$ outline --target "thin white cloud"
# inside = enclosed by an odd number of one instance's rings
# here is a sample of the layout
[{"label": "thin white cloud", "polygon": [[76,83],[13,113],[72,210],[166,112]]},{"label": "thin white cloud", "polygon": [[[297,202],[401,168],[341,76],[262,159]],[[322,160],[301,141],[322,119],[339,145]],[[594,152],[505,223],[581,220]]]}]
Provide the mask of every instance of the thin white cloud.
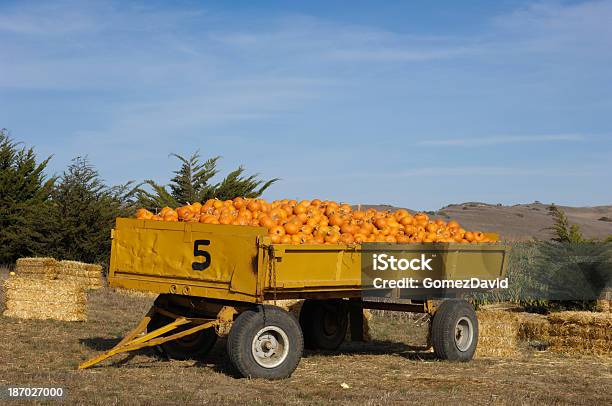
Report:
[{"label": "thin white cloud", "polygon": [[356,61],[367,61],[384,62],[399,61],[410,62],[427,61],[441,59],[447,59],[476,53],[479,49],[468,47],[458,47],[454,48],[429,49],[419,50],[410,50],[398,48],[390,48],[363,50],[340,50],[331,52],[327,55],[333,59]]},{"label": "thin white cloud", "polygon": [[[358,181],[367,180],[374,181],[382,179],[389,180],[389,179],[398,180],[421,178],[452,178],[475,177],[522,177],[527,176],[550,177],[565,177],[569,176],[584,177],[593,176],[599,172],[595,170],[585,169],[575,170],[570,173],[564,168],[549,167],[541,168],[508,167],[492,166],[462,166],[446,167],[442,166],[438,167],[432,166],[406,169],[395,172],[359,172],[339,174],[325,175],[326,181],[343,182]],[[322,176],[306,176],[286,174],[284,178],[288,181],[311,182],[320,182]]]},{"label": "thin white cloud", "polygon": [[458,138],[431,140],[422,140],[417,143],[418,145],[429,146],[484,146],[506,144],[529,143],[563,142],[584,141],[587,137],[582,135],[566,134],[562,134],[558,135],[504,136],[497,136],[474,138]]}]

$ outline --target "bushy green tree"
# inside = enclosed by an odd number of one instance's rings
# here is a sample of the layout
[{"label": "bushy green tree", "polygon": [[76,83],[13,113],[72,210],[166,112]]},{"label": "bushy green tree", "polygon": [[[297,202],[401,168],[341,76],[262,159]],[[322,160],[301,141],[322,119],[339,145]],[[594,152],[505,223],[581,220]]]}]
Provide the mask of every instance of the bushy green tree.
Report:
[{"label": "bushy green tree", "polygon": [[574,224],[570,224],[565,213],[556,206],[553,203],[549,208],[549,212],[553,219],[553,227],[550,228],[554,234],[553,241],[564,243],[578,243],[586,241],[578,225]]},{"label": "bushy green tree", "polygon": [[52,251],[57,258],[77,260],[92,263],[105,263],[109,257],[111,240],[110,231],[114,224],[116,217],[129,215],[131,206],[126,196],[130,195],[129,184],[117,187],[108,187],[100,177],[99,173],[90,163],[86,157],[76,157],[60,178],[52,194],[52,198],[55,221],[54,240]]},{"label": "bushy green tree", "polygon": [[550,241],[541,241],[537,243],[537,252],[535,256],[532,271],[535,281],[531,287],[539,286],[544,287],[537,293],[542,296],[553,299],[546,301],[546,308],[571,309],[592,309],[595,305],[595,300],[612,281],[612,247],[609,242],[586,239],[578,226],[568,221],[566,214],[556,206],[552,205],[548,208],[553,219],[553,236]]},{"label": "bushy green tree", "polygon": [[151,180],[147,180],[138,188],[136,193],[138,201],[141,205],[152,210],[166,206],[175,207],[189,203],[205,201],[212,198],[216,198],[224,200],[239,197],[255,198],[261,196],[266,189],[278,180],[277,178],[266,181],[258,179],[258,174],[244,176],[245,169],[241,166],[231,172],[218,183],[212,183],[212,179],[219,173],[217,166],[220,157],[218,156],[202,161],[198,151],[187,158],[177,154],[170,154],[181,162],[180,168],[175,172],[168,188]]},{"label": "bushy green tree", "polygon": [[34,149],[24,147],[12,140],[6,130],[2,129],[0,133],[0,263],[10,263],[21,257],[47,254],[46,249],[49,240],[53,238],[48,231],[50,226],[49,211],[49,198],[55,181],[54,177],[48,178],[43,174],[51,156],[38,163]]}]

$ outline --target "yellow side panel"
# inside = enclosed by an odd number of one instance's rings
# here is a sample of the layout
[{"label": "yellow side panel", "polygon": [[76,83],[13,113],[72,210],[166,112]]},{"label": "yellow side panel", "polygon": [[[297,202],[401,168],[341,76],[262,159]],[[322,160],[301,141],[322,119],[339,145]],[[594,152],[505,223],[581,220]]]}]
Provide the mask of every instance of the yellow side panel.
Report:
[{"label": "yellow side panel", "polygon": [[114,232],[109,280],[112,286],[119,286],[142,290],[152,290],[151,282],[164,283],[164,291],[170,292],[170,285],[178,286],[177,293],[181,293],[181,287],[190,286],[190,295],[205,295],[232,300],[245,300],[235,294],[256,297],[257,285],[257,257],[258,253],[257,238],[263,234],[261,227],[253,227],[218,225],[210,225],[195,223],[172,223],[126,219],[118,219]]},{"label": "yellow side panel", "polygon": [[275,265],[277,288],[282,289],[321,289],[326,290],[336,288],[348,288],[359,289],[361,284],[361,254],[354,248],[349,248],[344,245],[277,245],[274,252],[278,259]]},{"label": "yellow side panel", "polygon": [[269,282],[270,278],[266,277],[266,290],[300,290],[304,291],[355,290],[370,289],[372,286],[364,286],[362,278],[362,260],[371,262],[372,254],[401,252],[403,258],[419,258],[422,253],[431,258],[432,271],[416,271],[409,275],[419,279],[427,277],[438,279],[461,279],[473,277],[488,278],[502,277],[505,273],[507,260],[507,247],[499,244],[381,244],[372,243],[355,246],[339,245],[274,245],[274,254],[277,259],[274,265],[276,278],[275,286]]}]

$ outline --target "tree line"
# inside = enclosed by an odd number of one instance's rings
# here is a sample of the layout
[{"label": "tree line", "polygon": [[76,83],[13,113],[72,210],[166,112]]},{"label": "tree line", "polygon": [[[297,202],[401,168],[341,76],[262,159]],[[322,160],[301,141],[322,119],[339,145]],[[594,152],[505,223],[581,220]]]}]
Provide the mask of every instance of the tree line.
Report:
[{"label": "tree line", "polygon": [[230,199],[237,197],[258,197],[279,179],[262,180],[257,174],[246,175],[244,167],[240,166],[214,183],[220,172],[217,166],[221,157],[216,156],[203,160],[198,151],[187,157],[171,154],[181,164],[167,186],[148,179],[140,183],[130,182],[119,185],[108,185],[87,157],[75,157],[61,175],[48,175],[47,168],[52,156],[39,160],[34,149],[14,140],[3,128],[0,132],[0,264],[10,264],[20,257],[43,256],[94,263],[106,264],[110,254],[110,231],[117,217],[130,217],[138,207],[145,207],[155,212],[165,206],[175,207],[198,201],[202,202],[211,198]]}]

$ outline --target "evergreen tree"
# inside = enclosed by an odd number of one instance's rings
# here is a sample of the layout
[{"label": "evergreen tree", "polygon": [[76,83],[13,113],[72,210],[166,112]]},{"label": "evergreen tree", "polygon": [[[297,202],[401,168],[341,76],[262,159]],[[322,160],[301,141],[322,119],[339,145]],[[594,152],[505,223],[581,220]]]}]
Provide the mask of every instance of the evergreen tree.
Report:
[{"label": "evergreen tree", "polygon": [[570,224],[565,213],[556,206],[553,203],[549,208],[550,215],[553,217],[554,226],[550,228],[554,234],[553,241],[569,243],[575,243],[584,242],[585,240],[579,226],[574,224]]},{"label": "evergreen tree", "polygon": [[56,178],[46,178],[44,171],[51,157],[37,164],[37,158],[33,149],[22,147],[11,139],[7,131],[3,128],[0,132],[0,263],[7,263],[14,262],[17,258],[36,255],[46,255],[45,245],[51,237],[48,232],[49,224],[49,198]]},{"label": "evergreen tree", "polygon": [[[136,195],[140,205],[153,210],[166,206],[175,207],[189,203],[205,201],[212,198],[216,198],[224,200],[242,197],[255,198],[261,196],[266,189],[278,180],[277,178],[266,181],[258,179],[258,174],[244,176],[245,169],[241,166],[231,172],[222,180],[218,183],[211,183],[212,179],[219,173],[217,166],[219,155],[202,162],[199,153],[197,151],[188,158],[175,154],[170,154],[181,162],[181,167],[175,171],[168,190],[166,186],[160,185],[152,180],[146,180],[137,190]],[[148,186],[150,190],[142,188],[143,184]]]},{"label": "evergreen tree", "polygon": [[91,165],[86,157],[76,157],[61,177],[52,195],[55,218],[55,226],[53,252],[58,259],[69,259],[92,263],[104,263],[108,259],[110,251],[110,231],[114,224],[116,217],[129,215],[130,205],[125,203],[122,199],[129,184],[118,187],[110,187],[106,186],[95,168]]},{"label": "evergreen tree", "polygon": [[554,222],[552,229],[554,234],[550,241],[537,241],[537,253],[535,257],[533,266],[530,270],[533,277],[532,287],[539,287],[535,293],[536,297],[549,299],[547,306],[569,309],[590,309],[594,307],[595,301],[605,287],[612,283],[612,246],[608,242],[585,239],[578,226],[569,222],[564,212],[553,204],[549,209]]}]

